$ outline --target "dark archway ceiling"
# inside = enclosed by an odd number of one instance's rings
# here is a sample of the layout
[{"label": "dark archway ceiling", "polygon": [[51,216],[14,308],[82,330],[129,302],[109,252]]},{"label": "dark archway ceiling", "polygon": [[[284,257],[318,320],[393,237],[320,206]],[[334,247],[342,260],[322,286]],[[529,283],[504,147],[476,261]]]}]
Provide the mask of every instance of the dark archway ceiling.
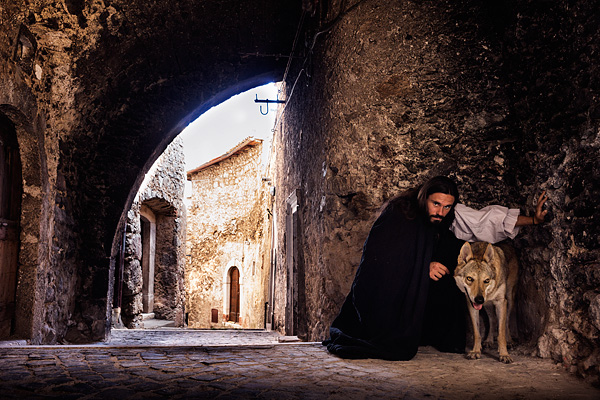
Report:
[{"label": "dark archway ceiling", "polygon": [[192,120],[211,107],[246,89],[281,78],[290,52],[301,8],[297,1],[280,1],[268,0],[248,2],[232,1],[129,1],[109,1],[111,10],[101,14],[100,22],[104,27],[97,41],[90,51],[83,51],[75,69],[81,89],[77,99],[82,120],[74,140],[83,140],[84,151],[93,143],[98,143],[97,156],[106,155],[100,167],[120,158],[120,153],[137,166],[143,166],[149,157],[153,159],[160,154],[168,142]]},{"label": "dark archway ceiling", "polygon": [[[121,198],[131,188],[141,169],[150,165],[172,139],[190,122],[211,107],[242,91],[261,84],[281,79],[291,48],[301,9],[299,2],[267,0],[250,2],[231,0],[223,1],[110,1],[109,10],[102,14],[99,22],[104,28],[95,44],[82,52],[75,69],[80,88],[77,99],[80,122],[77,130],[62,147],[66,183],[78,188],[79,193],[94,192],[85,202],[104,195],[99,190],[105,187],[110,198]],[[70,12],[80,12],[75,1],[71,1]],[[78,23],[86,25],[85,18],[80,18]]]},{"label": "dark archway ceiling", "polygon": [[73,44],[75,78],[79,88],[76,98],[76,128],[60,142],[60,173],[64,179],[64,206],[71,211],[81,233],[78,239],[80,272],[84,285],[93,287],[92,298],[99,300],[106,296],[107,258],[123,208],[128,207],[145,171],[171,141],[186,125],[205,111],[240,92],[268,82],[281,80],[291,51],[302,8],[300,1],[261,0],[257,1],[224,0],[214,1],[182,0],[175,1],[106,0],[104,11],[94,20],[87,19],[83,1],[70,0],[67,4],[70,14],[79,14],[77,21],[82,32],[99,32]]}]

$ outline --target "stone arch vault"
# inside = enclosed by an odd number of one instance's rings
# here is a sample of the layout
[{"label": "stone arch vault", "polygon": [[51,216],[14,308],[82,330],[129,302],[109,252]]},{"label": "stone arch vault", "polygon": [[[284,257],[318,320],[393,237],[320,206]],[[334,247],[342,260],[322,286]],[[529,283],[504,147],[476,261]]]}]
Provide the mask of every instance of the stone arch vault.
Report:
[{"label": "stone arch vault", "polygon": [[[28,158],[27,149],[42,153],[22,166],[27,185],[43,186],[35,192],[37,203],[26,198],[22,219],[27,219],[20,236],[39,246],[32,269],[23,257],[21,270],[27,282],[19,288],[23,310],[17,316],[17,334],[36,343],[79,342],[105,338],[109,330],[110,315],[107,302],[107,289],[112,287],[116,249],[113,240],[123,221],[123,210],[129,207],[146,171],[174,137],[190,122],[211,107],[244,90],[282,78],[302,8],[299,1],[262,0],[250,2],[228,0],[216,2],[117,0],[100,2],[68,1],[1,2],[0,11],[0,109],[15,110],[5,115],[21,115],[13,124],[26,124],[31,133],[22,135],[22,158]],[[27,179],[36,174],[42,178]]]}]

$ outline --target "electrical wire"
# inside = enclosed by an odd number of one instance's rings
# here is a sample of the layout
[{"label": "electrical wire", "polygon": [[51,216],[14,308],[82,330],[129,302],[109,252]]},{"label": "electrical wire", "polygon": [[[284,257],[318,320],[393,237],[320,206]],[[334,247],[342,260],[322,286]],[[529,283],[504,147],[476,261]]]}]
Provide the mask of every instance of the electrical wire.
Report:
[{"label": "electrical wire", "polygon": [[[303,24],[306,13],[306,12],[307,11],[303,10],[298,26],[296,32],[291,51],[286,67],[283,78],[282,82],[284,82],[285,83],[291,64],[299,36],[302,29]],[[279,91],[280,93],[281,91],[281,87]]]},{"label": "electrical wire", "polygon": [[[302,73],[309,75],[306,71],[306,65],[312,53],[317,41],[317,38],[321,35],[329,31],[342,20],[342,18],[352,11],[366,0],[360,0],[341,12],[323,29],[315,34],[308,52],[303,61],[302,66],[286,99],[283,107],[280,113],[277,115],[272,132],[276,131],[294,91],[294,89]],[[289,71],[301,29],[303,25],[306,12],[304,9],[297,29],[292,48],[284,74],[282,81],[283,85],[279,88],[278,93],[281,93],[286,82]],[[345,2],[342,2],[342,8],[343,6]]]}]

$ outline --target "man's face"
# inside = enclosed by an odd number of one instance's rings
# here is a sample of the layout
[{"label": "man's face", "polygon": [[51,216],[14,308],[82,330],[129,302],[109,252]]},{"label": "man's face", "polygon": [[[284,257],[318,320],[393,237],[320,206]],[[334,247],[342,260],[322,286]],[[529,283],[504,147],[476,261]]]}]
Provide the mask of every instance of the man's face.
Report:
[{"label": "man's face", "polygon": [[428,215],[431,223],[437,224],[441,222],[444,217],[448,214],[452,208],[455,200],[454,196],[448,194],[440,193],[433,193],[427,197],[427,201],[426,202]]}]

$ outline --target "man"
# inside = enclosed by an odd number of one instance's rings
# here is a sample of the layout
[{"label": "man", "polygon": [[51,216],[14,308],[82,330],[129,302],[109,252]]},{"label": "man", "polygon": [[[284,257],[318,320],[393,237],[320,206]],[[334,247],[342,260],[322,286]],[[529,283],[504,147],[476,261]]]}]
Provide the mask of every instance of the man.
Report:
[{"label": "man", "polygon": [[[330,352],[344,358],[379,358],[389,360],[408,360],[414,357],[419,345],[430,342],[445,351],[457,351],[461,344],[452,339],[447,343],[440,343],[440,335],[422,338],[422,330],[428,303],[430,279],[439,279],[451,272],[445,264],[453,262],[447,256],[457,244],[444,244],[455,219],[458,191],[453,181],[446,177],[434,177],[417,190],[411,190],[390,201],[374,224],[363,247],[363,255],[350,291],[339,314],[330,327],[330,339],[323,342]],[[494,217],[496,221],[490,224],[496,227],[495,234],[499,236],[516,234],[508,223],[498,222],[502,218]],[[478,216],[461,215],[457,220],[466,226]],[[430,325],[438,324],[439,313],[435,312],[425,320]],[[472,226],[460,235],[481,231],[478,227]],[[511,211],[511,219],[515,215],[514,227],[518,221],[518,209],[517,216]],[[451,330],[457,336],[465,331]],[[487,224],[487,218],[480,218],[480,223]],[[465,208],[465,215],[473,210]],[[509,217],[508,212],[504,212],[505,219]],[[433,302],[433,308],[439,303]],[[490,213],[497,213],[497,209]],[[524,218],[521,223],[526,224]]]}]

